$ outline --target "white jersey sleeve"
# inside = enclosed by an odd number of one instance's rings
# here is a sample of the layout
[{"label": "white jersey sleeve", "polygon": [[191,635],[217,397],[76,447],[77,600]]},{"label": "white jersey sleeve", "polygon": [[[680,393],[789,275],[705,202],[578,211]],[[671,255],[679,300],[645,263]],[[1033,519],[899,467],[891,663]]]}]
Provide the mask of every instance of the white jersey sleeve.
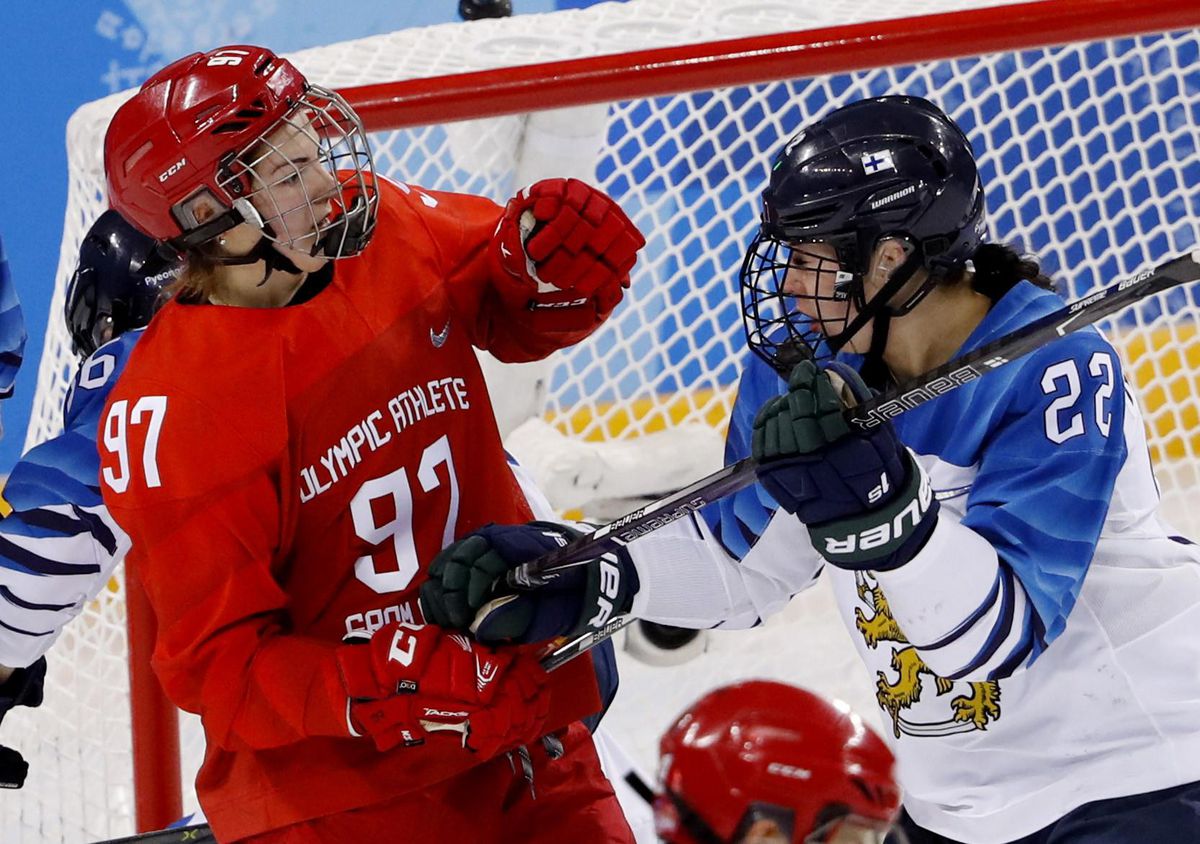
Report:
[{"label": "white jersey sleeve", "polygon": [[821,570],[822,561],[813,549],[804,526],[783,511],[778,518],[771,518],[762,534],[740,560],[731,554],[718,540],[703,517],[687,517],[635,540],[627,548],[637,569],[640,586],[633,603],[632,615],[655,622],[689,628],[745,628],[755,626],[784,607],[792,596],[812,585]]},{"label": "white jersey sleeve", "polygon": [[[813,547],[804,525],[782,510],[761,485],[754,484],[707,507],[702,511],[637,539],[627,547],[638,570],[640,586],[633,605],[633,615],[653,621],[687,628],[750,628],[783,608],[792,596],[814,584],[824,563]],[[750,432],[756,411],[761,404],[778,393],[783,383],[766,365],[747,367],[742,376],[726,442],[725,463],[732,463],[749,455]]]}]

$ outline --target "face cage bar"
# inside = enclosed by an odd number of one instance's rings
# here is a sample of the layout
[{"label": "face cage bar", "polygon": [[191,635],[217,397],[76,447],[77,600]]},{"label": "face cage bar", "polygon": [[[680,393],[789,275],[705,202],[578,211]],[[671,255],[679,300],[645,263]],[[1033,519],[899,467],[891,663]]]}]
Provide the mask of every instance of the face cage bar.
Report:
[{"label": "face cage bar", "polygon": [[[245,220],[261,229],[264,237],[277,244],[313,255],[321,252],[330,259],[353,257],[362,251],[374,229],[378,203],[373,158],[363,125],[349,104],[336,92],[311,84],[298,102],[229,163],[229,172],[217,184],[230,195],[241,195],[241,185],[248,175],[262,186],[243,194],[237,206],[248,211],[253,197],[267,200],[274,212],[271,216]],[[286,125],[310,138],[317,148],[317,160],[299,166],[267,138]],[[322,166],[335,184],[331,189],[315,196],[310,195],[304,170],[315,165]],[[303,200],[289,207],[282,209],[274,188],[292,180],[303,190]],[[264,180],[256,169],[274,154],[287,163],[271,181]],[[285,217],[306,210],[311,229],[291,237]],[[314,208],[325,201],[331,201],[332,212],[319,220]],[[243,157],[262,146],[266,147],[255,158],[247,160]],[[311,246],[302,249],[301,243],[312,238]]]},{"label": "face cage bar", "polygon": [[[833,359],[838,350],[830,345],[829,336],[837,337],[845,328],[850,319],[848,315],[830,318],[822,316],[822,302],[845,304],[849,301],[849,293],[843,292],[830,296],[785,294],[784,287],[791,262],[792,246],[779,239],[760,232],[747,251],[740,273],[743,323],[747,344],[753,352],[786,377],[794,365],[801,359],[810,357],[819,362]],[[799,299],[815,302],[817,315],[815,319],[797,311],[796,304]],[[812,256],[820,261],[813,273],[842,273],[822,267],[824,263],[836,263],[829,259]]]}]

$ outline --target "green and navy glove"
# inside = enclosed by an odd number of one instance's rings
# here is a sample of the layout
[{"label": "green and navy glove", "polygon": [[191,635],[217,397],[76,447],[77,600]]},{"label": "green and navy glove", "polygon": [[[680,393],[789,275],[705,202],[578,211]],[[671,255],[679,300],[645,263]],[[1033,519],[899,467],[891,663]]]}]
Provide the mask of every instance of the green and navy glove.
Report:
[{"label": "green and navy glove", "polygon": [[426,621],[455,630],[470,629],[482,643],[536,643],[561,637],[574,638],[586,632],[600,630],[615,617],[628,613],[638,586],[636,570],[624,549],[605,554],[595,560],[563,571],[547,585],[528,591],[515,591],[506,586],[507,571],[566,545],[584,534],[559,524],[537,521],[521,525],[489,525],[442,550],[431,563],[428,580],[420,588],[420,602]]},{"label": "green and navy glove", "polygon": [[845,405],[829,375],[832,371],[859,402],[873,394],[853,368],[836,361],[823,371],[810,361],[802,361],[791,371],[787,393],[765,402],[753,425],[752,454],[758,462],[758,479],[779,504],[807,526],[815,548],[831,564],[848,570],[889,570],[903,565],[920,551],[937,521],[938,506],[925,473],[887,421],[865,432],[850,427],[842,415]]}]

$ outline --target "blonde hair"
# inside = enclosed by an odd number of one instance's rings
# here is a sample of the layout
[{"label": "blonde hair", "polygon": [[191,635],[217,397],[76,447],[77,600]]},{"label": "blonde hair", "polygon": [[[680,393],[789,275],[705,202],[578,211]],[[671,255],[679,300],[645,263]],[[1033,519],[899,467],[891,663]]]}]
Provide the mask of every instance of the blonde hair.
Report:
[{"label": "blonde hair", "polygon": [[166,289],[170,296],[183,303],[196,304],[207,303],[219,287],[219,268],[223,265],[217,260],[220,249],[216,239],[197,246],[189,248],[183,252],[183,268],[179,275]]}]

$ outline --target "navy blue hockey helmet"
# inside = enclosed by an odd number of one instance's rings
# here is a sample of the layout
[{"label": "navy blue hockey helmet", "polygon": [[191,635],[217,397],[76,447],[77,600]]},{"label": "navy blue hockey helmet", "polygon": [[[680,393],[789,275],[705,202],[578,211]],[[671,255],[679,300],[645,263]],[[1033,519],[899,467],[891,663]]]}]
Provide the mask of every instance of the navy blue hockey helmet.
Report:
[{"label": "navy blue hockey helmet", "polygon": [[[986,227],[984,196],[970,142],[958,126],[931,102],[915,96],[888,96],[850,103],[808,126],[790,140],[774,161],[764,194],[760,230],[746,254],[740,273],[744,322],[748,344],[754,352],[785,372],[801,347],[820,358],[834,354],[870,320],[907,314],[935,285],[964,266],[980,244]],[[857,315],[841,316],[840,321],[819,316],[820,332],[796,308],[796,296],[782,292],[794,249],[813,242],[822,242],[835,249],[838,267],[817,270],[835,273],[832,296],[803,296],[813,301],[808,313],[819,313],[823,301],[852,302]],[[868,302],[863,285],[878,244],[889,237],[903,241],[909,257]],[[902,301],[891,301],[919,268],[928,272],[927,282]]]},{"label": "navy blue hockey helmet", "polygon": [[116,211],[108,210],[97,219],[85,236],[80,248],[78,264],[67,289],[65,316],[74,351],[80,355],[90,355],[101,345],[129,330],[145,326],[162,303],[163,288],[179,274],[180,266],[159,251],[157,242],[135,229]]}]

